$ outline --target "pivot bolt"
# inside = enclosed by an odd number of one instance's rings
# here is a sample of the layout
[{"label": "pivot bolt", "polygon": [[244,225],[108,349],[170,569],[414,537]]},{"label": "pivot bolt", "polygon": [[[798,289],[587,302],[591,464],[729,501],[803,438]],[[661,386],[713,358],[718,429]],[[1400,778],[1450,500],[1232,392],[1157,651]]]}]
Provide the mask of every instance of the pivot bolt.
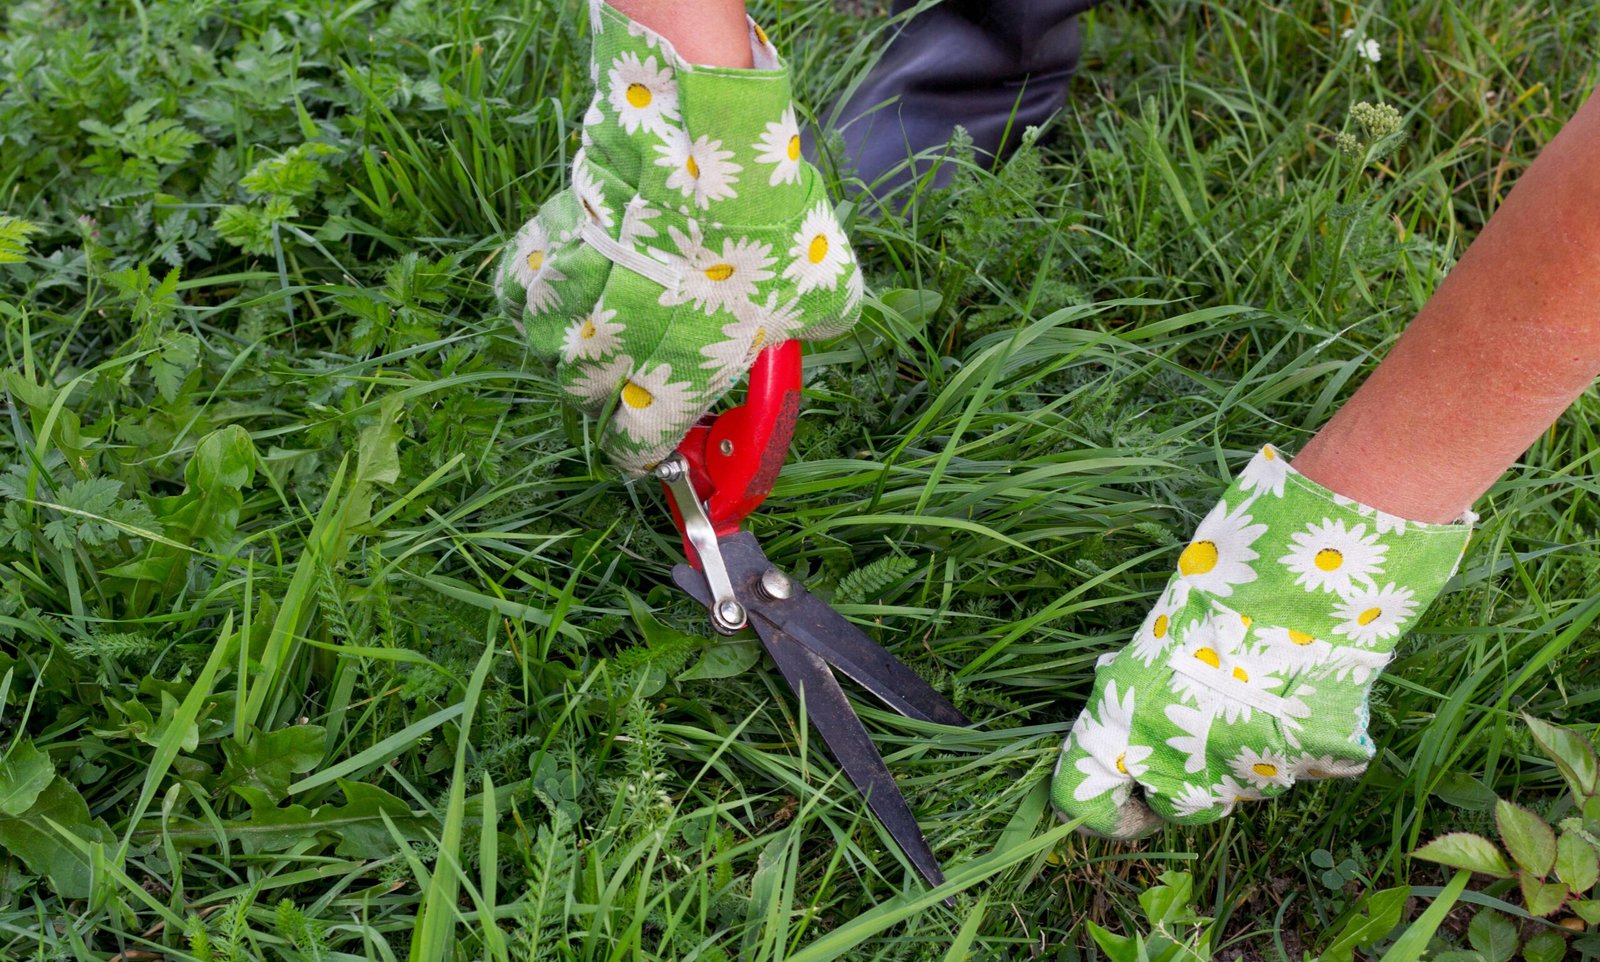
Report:
[{"label": "pivot bolt", "polygon": [[787,600],[793,596],[793,583],[783,572],[773,566],[767,569],[762,575],[759,583],[760,591],[764,596],[772,600]]},{"label": "pivot bolt", "polygon": [[719,630],[730,633],[744,627],[748,623],[744,607],[734,599],[721,602],[714,610],[714,621]]},{"label": "pivot bolt", "polygon": [[664,482],[669,483],[678,481],[684,475],[684,462],[676,455],[659,463],[654,470],[655,477]]}]

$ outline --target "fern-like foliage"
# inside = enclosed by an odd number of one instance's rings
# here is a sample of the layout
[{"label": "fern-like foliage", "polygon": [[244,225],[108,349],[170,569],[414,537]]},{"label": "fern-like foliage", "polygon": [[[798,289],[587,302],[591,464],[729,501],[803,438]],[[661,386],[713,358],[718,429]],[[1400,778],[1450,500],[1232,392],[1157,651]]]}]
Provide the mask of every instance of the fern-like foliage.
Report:
[{"label": "fern-like foliage", "polygon": [[887,555],[847,574],[840,581],[834,596],[835,603],[857,604],[879,595],[886,589],[912,572],[918,565],[914,560],[900,555]]},{"label": "fern-like foliage", "polygon": [[24,262],[28,242],[28,238],[40,229],[35,224],[10,215],[0,214],[0,264]]}]

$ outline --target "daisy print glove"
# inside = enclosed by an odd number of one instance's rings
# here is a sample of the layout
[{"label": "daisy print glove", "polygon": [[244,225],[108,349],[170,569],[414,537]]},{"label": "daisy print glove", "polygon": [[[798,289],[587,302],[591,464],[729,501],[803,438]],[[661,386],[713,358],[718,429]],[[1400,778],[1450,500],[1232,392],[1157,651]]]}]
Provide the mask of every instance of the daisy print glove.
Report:
[{"label": "daisy print glove", "polygon": [[764,31],[749,23],[754,70],[695,66],[682,61],[668,41],[598,0],[591,0],[592,76],[596,89],[571,166],[570,187],[553,198],[518,232],[501,265],[496,285],[511,315],[539,352],[556,359],[561,386],[573,403],[604,420],[601,445],[614,462],[632,475],[651,469],[746,370],[764,345],[791,338],[814,339],[841,333],[854,323],[862,296],[862,276],[816,170],[802,159],[789,79]]},{"label": "daisy print glove", "polygon": [[1336,495],[1294,471],[1281,451],[1268,445],[1258,453],[1200,525],[1178,559],[1176,572],[1128,647],[1101,660],[1092,696],[1064,742],[1052,784],[1052,801],[1062,818],[1086,817],[1084,829],[1106,837],[1131,838],[1146,834],[1165,820],[1186,824],[1209,822],[1228,815],[1238,802],[1283,794],[1296,780],[1348,776],[1362,773],[1376,750],[1367,733],[1369,689],[1401,638],[1453,574],[1466,547],[1470,524],[1435,525],[1402,520]]}]

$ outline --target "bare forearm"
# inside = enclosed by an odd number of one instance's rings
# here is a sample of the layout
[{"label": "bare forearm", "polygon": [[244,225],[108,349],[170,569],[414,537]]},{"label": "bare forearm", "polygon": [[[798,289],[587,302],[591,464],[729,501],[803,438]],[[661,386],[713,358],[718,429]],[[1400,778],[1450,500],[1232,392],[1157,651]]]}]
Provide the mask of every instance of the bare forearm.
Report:
[{"label": "bare forearm", "polygon": [[678,54],[690,63],[749,69],[753,64],[748,36],[744,0],[621,0],[609,0],[614,7],[634,20],[652,29],[670,41]]},{"label": "bare forearm", "polygon": [[1593,96],[1543,151],[1375,372],[1293,461],[1298,470],[1334,491],[1397,515],[1423,521],[1449,522],[1466,510],[1600,374],[1600,159],[1600,97]]}]

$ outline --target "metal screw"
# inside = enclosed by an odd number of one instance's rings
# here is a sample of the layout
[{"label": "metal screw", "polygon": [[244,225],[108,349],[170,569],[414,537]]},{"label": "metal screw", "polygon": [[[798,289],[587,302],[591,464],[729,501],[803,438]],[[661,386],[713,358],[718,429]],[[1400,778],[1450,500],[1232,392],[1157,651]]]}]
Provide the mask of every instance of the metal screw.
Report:
[{"label": "metal screw", "polygon": [[659,463],[654,470],[655,477],[664,482],[671,483],[680,479],[684,472],[684,463],[677,455]]},{"label": "metal screw", "polygon": [[761,593],[768,598],[774,600],[787,600],[793,596],[793,585],[789,578],[776,567],[767,569],[762,575],[759,584]]},{"label": "metal screw", "polygon": [[733,442],[729,439],[725,439],[721,441],[719,448],[723,456],[732,456],[734,452],[734,447]]},{"label": "metal screw", "polygon": [[743,627],[747,622],[745,609],[740,603],[734,600],[726,600],[716,607],[714,620],[718,628],[730,632]]}]

